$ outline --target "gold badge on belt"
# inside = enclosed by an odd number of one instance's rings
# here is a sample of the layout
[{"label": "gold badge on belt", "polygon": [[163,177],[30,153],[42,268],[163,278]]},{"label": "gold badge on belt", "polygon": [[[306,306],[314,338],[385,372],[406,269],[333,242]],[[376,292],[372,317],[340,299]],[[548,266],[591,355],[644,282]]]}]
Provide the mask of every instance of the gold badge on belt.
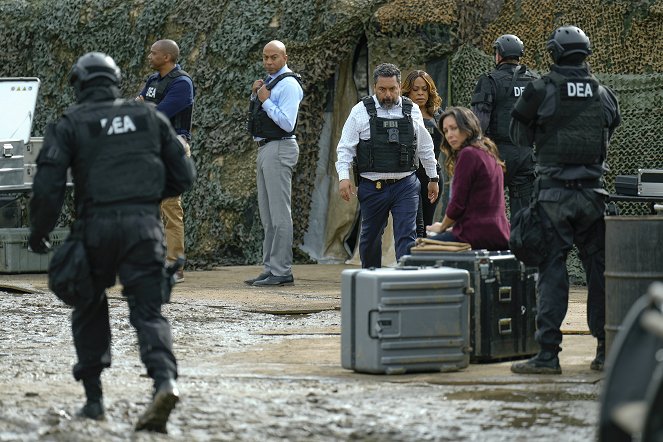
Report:
[{"label": "gold badge on belt", "polygon": [[377,180],[375,185],[377,190],[381,190],[382,186],[382,182]]}]

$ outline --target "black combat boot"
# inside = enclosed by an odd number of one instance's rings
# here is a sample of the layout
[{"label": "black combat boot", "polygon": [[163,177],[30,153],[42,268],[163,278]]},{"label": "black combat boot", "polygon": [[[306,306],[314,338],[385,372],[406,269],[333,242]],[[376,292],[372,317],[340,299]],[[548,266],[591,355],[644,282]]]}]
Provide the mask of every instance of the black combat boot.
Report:
[{"label": "black combat boot", "polygon": [[605,339],[601,340],[598,340],[596,354],[596,356],[590,365],[590,369],[597,371],[603,371],[604,367],[605,359]]},{"label": "black combat boot", "polygon": [[139,419],[135,427],[136,431],[145,430],[167,434],[166,424],[170,414],[179,400],[179,393],[175,379],[169,379],[161,382],[155,391],[153,401]]},{"label": "black combat boot", "polygon": [[516,362],[512,364],[511,369],[512,373],[527,374],[560,374],[562,373],[557,352],[545,350],[541,350],[537,355],[526,361]]},{"label": "black combat boot", "polygon": [[76,413],[77,416],[96,420],[102,420],[105,418],[102,394],[101,381],[99,377],[83,378],[83,383],[85,390],[87,400],[83,407]]}]

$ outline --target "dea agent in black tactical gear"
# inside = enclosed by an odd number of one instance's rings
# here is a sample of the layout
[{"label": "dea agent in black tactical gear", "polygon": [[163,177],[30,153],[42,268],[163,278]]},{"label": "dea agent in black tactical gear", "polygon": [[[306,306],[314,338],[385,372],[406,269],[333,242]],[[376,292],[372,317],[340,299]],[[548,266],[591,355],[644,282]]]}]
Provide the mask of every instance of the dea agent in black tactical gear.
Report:
[{"label": "dea agent in black tactical gear", "polygon": [[549,73],[527,85],[521,97],[514,106],[510,131],[512,140],[520,146],[534,145],[538,177],[535,183],[536,206],[544,228],[548,250],[547,256],[539,266],[537,325],[536,339],[542,350],[530,360],[513,364],[512,371],[518,373],[561,373],[558,356],[562,339],[560,327],[567,310],[569,287],[566,263],[567,256],[574,244],[578,247],[588,286],[588,326],[598,342],[596,356],[589,366],[595,370],[602,370],[605,357],[605,279],[605,230],[604,217],[606,192],[603,187],[603,176],[607,169],[605,163],[608,143],[614,131],[621,121],[617,99],[611,90],[601,85],[591,73],[585,59],[591,52],[590,40],[580,28],[573,26],[562,26],[554,31],[546,46],[554,62]]},{"label": "dea agent in black tactical gear", "polygon": [[421,161],[429,177],[428,190],[429,201],[435,201],[439,193],[437,166],[432,139],[424,124],[420,108],[406,97],[401,97],[400,84],[400,71],[394,64],[384,63],[377,66],[374,72],[374,85],[375,95],[365,98],[354,106],[344,126],[337,148],[338,159],[336,169],[339,176],[339,195],[348,202],[351,195],[355,195],[355,188],[349,180],[350,167],[356,157],[359,175],[356,194],[359,201],[362,221],[359,245],[360,256],[363,268],[380,267],[382,255],[381,240],[390,213],[392,214],[395,246],[397,259],[408,252],[416,238],[416,219],[419,203],[420,183],[414,172]]},{"label": "dea agent in black tactical gear", "polygon": [[532,184],[534,180],[534,165],[531,150],[515,147],[509,136],[509,127],[513,106],[526,86],[539,76],[518,62],[524,54],[524,44],[516,35],[508,34],[499,37],[494,43],[496,67],[491,73],[479,77],[472,100],[472,109],[479,119],[484,133],[497,144],[501,159],[506,163],[505,184],[509,191],[510,212],[512,216],[528,203],[533,189]]},{"label": "dea agent in black tactical gear", "polygon": [[166,420],[178,399],[176,358],[173,354],[170,325],[161,313],[165,276],[164,263],[163,228],[159,215],[159,203],[163,198],[179,194],[191,187],[195,174],[192,162],[187,158],[168,120],[151,106],[138,102],[119,99],[120,71],[111,57],[96,51],[81,56],[71,70],[69,78],[78,102],[66,110],[58,122],[49,126],[37,162],[38,167],[33,186],[33,196],[30,202],[31,246],[36,252],[55,225],[63,204],[68,168],[73,173],[76,220],[72,229],[82,233],[91,272],[93,289],[81,294],[72,313],[73,338],[78,360],[73,369],[74,378],[83,382],[87,400],[78,415],[101,420],[104,414],[100,374],[111,364],[111,337],[108,301],[104,290],[114,285],[118,276],[129,305],[131,323],[137,331],[141,359],[154,383],[154,400],[136,426],[137,430],[166,431]]}]

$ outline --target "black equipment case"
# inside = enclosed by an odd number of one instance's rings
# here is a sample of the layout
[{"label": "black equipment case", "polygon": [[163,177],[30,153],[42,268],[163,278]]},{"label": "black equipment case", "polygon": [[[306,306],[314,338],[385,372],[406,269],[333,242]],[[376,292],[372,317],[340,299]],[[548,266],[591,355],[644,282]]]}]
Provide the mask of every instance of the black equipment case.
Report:
[{"label": "black equipment case", "polygon": [[470,312],[470,339],[472,350],[470,357],[471,363],[526,358],[538,353],[538,344],[534,341],[536,308],[536,282],[539,270],[535,267],[527,267],[522,263],[509,251],[490,252],[486,250],[471,250],[464,252],[419,252],[401,257],[400,266],[443,266],[464,269],[470,271],[470,285],[473,290]]}]

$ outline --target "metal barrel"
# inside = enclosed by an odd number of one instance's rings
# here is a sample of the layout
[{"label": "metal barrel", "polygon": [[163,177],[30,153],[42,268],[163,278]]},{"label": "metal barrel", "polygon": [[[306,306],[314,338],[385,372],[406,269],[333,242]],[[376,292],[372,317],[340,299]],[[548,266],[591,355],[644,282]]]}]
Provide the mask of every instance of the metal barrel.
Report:
[{"label": "metal barrel", "polygon": [[610,348],[627,312],[638,298],[646,293],[650,284],[655,281],[663,281],[663,216],[609,216],[605,218],[606,230],[605,249],[606,259],[605,272],[606,294],[606,318],[605,322],[606,340],[606,351],[610,352]]}]

